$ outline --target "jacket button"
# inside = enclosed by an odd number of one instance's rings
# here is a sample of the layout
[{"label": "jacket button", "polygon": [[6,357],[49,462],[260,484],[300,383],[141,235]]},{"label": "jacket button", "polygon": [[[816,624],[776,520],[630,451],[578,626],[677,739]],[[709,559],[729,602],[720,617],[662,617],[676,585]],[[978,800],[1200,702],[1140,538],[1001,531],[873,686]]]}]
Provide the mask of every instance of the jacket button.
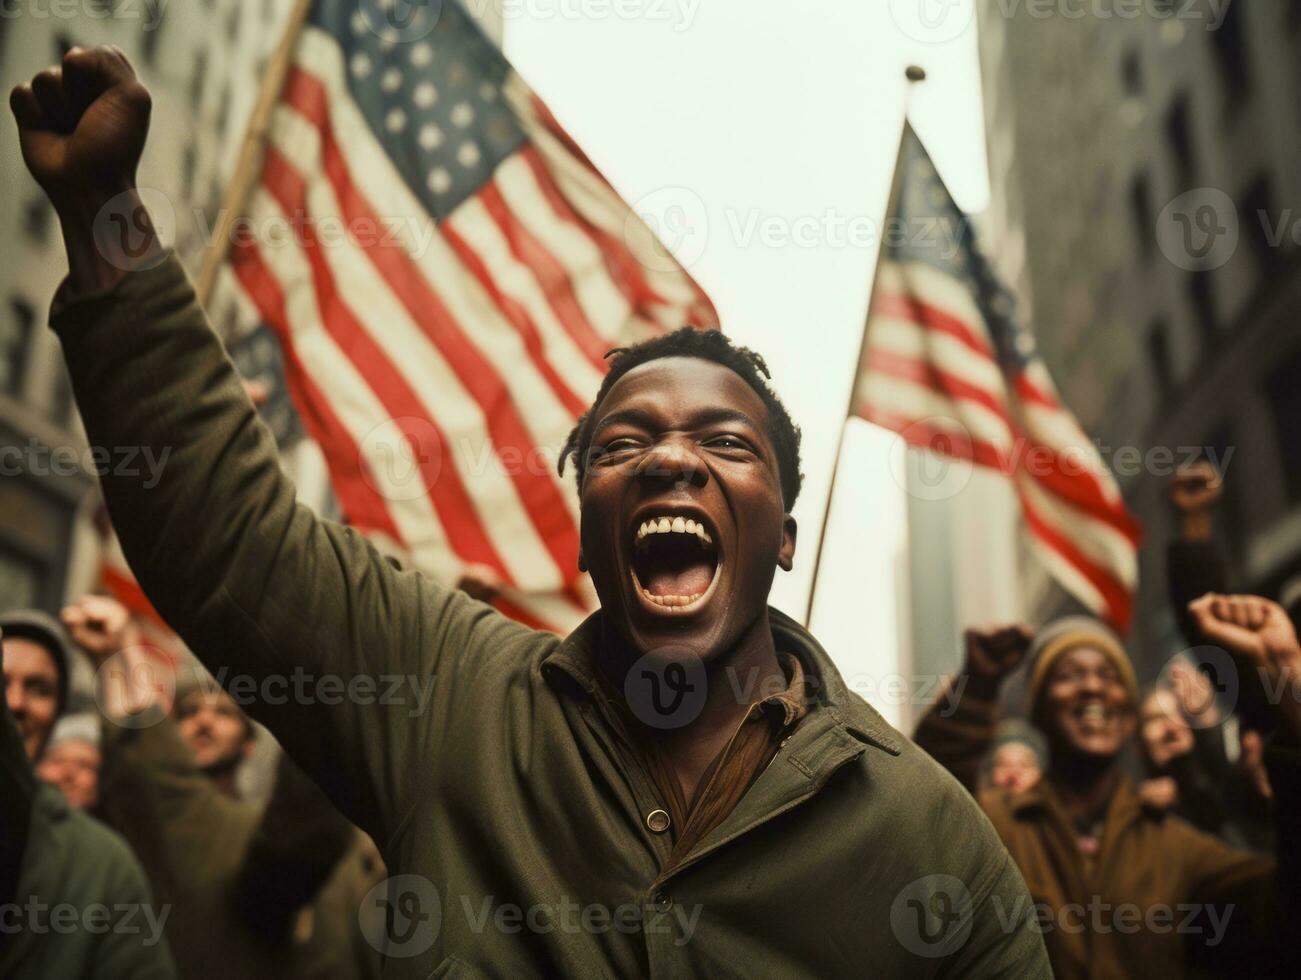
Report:
[{"label": "jacket button", "polygon": [[646,815],[646,824],[649,830],[654,833],[659,834],[668,830],[671,824],[671,819],[668,813],[663,809],[656,808]]},{"label": "jacket button", "polygon": [[652,903],[655,911],[659,913],[666,913],[672,908],[673,902],[672,898],[664,891],[659,891],[652,897]]}]

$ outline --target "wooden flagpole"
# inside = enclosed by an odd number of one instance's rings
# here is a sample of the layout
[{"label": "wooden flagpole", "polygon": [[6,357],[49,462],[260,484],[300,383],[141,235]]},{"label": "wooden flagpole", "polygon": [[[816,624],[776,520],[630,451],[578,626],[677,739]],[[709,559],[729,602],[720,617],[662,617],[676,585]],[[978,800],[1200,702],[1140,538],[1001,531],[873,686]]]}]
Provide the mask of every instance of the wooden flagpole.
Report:
[{"label": "wooden flagpole", "polygon": [[200,304],[206,306],[211,296],[218,270],[229,249],[232,232],[259,176],[264,148],[272,115],[291,63],[296,42],[312,6],[312,0],[295,0],[282,39],[268,60],[258,97],[251,114],[233,176],[226,189],[213,233],[204,253],[196,289]]},{"label": "wooden flagpole", "polygon": [[902,183],[902,167],[909,124],[909,108],[913,86],[926,79],[926,71],[917,65],[909,65],[905,73],[908,82],[898,154],[886,206],[881,245],[878,251],[877,268],[864,326],[858,359],[855,363],[855,373],[848,404],[841,425],[819,538],[814,556],[814,567],[804,625],[810,628],[818,580],[848,420],[852,416],[857,394],[857,383],[867,342],[867,324],[871,321],[872,302],[876,289],[882,257],[885,247],[885,223],[897,212]]}]

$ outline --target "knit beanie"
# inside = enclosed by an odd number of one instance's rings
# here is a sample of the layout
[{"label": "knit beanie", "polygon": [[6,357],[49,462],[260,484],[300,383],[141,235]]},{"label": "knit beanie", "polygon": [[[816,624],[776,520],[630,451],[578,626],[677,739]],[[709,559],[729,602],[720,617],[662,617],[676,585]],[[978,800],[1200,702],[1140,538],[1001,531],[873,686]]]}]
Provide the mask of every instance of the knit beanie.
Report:
[{"label": "knit beanie", "polygon": [[1074,648],[1086,646],[1103,654],[1114,665],[1135,706],[1138,700],[1138,686],[1133,667],[1121,641],[1111,629],[1098,619],[1087,616],[1070,616],[1053,621],[1036,634],[1027,655],[1030,665],[1028,696],[1032,717],[1036,712],[1039,700],[1053,665],[1060,656]]}]

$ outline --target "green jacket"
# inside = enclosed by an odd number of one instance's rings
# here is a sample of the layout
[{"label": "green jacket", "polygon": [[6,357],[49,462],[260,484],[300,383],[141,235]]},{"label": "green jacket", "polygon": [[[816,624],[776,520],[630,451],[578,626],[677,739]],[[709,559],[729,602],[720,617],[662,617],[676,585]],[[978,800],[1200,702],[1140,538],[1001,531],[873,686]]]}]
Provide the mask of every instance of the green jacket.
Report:
[{"label": "green jacket", "polygon": [[172,909],[153,899],[141,867],[121,837],[85,813],[71,808],[57,789],[34,779],[22,742],[6,706],[0,700],[0,797],[5,817],[26,815],[26,830],[0,823],[0,850],[20,841],[22,851],[6,854],[19,871],[0,900],[0,976],[9,980],[42,980],[46,978],[77,978],[87,980],[171,980],[177,975],[163,930]]},{"label": "green jacket", "polygon": [[846,688],[827,655],[805,629],[773,610],[776,647],[800,657],[821,698],[730,815],[667,878],[659,873],[671,842],[647,829],[646,815],[658,805],[646,774],[636,769],[593,699],[592,646],[600,631],[599,612],[566,639],[524,628],[483,604],[383,558],[358,532],[319,519],[295,501],[293,486],[280,470],[272,436],[258,419],[175,257],[128,276],[108,293],[56,302],[54,317],[91,444],[170,452],[156,486],[145,468],[110,467],[102,479],[111,515],[134,572],[160,611],[226,686],[379,845],[392,876],[387,925],[392,976],[771,976],[1048,977],[1042,937],[1010,910],[1029,906],[1024,883],[986,819],[959,784]]}]

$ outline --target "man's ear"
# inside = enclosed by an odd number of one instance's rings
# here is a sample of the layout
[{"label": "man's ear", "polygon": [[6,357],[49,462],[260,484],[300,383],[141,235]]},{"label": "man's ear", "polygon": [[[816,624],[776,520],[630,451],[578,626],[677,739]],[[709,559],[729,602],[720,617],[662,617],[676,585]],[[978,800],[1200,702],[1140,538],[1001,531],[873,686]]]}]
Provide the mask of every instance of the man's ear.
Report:
[{"label": "man's ear", "polygon": [[783,539],[778,558],[778,565],[785,571],[790,571],[793,566],[793,559],[796,545],[797,525],[795,518],[789,514],[783,516]]},{"label": "man's ear", "polygon": [[581,546],[578,555],[578,567],[580,572],[587,572],[588,570],[587,564]]}]

